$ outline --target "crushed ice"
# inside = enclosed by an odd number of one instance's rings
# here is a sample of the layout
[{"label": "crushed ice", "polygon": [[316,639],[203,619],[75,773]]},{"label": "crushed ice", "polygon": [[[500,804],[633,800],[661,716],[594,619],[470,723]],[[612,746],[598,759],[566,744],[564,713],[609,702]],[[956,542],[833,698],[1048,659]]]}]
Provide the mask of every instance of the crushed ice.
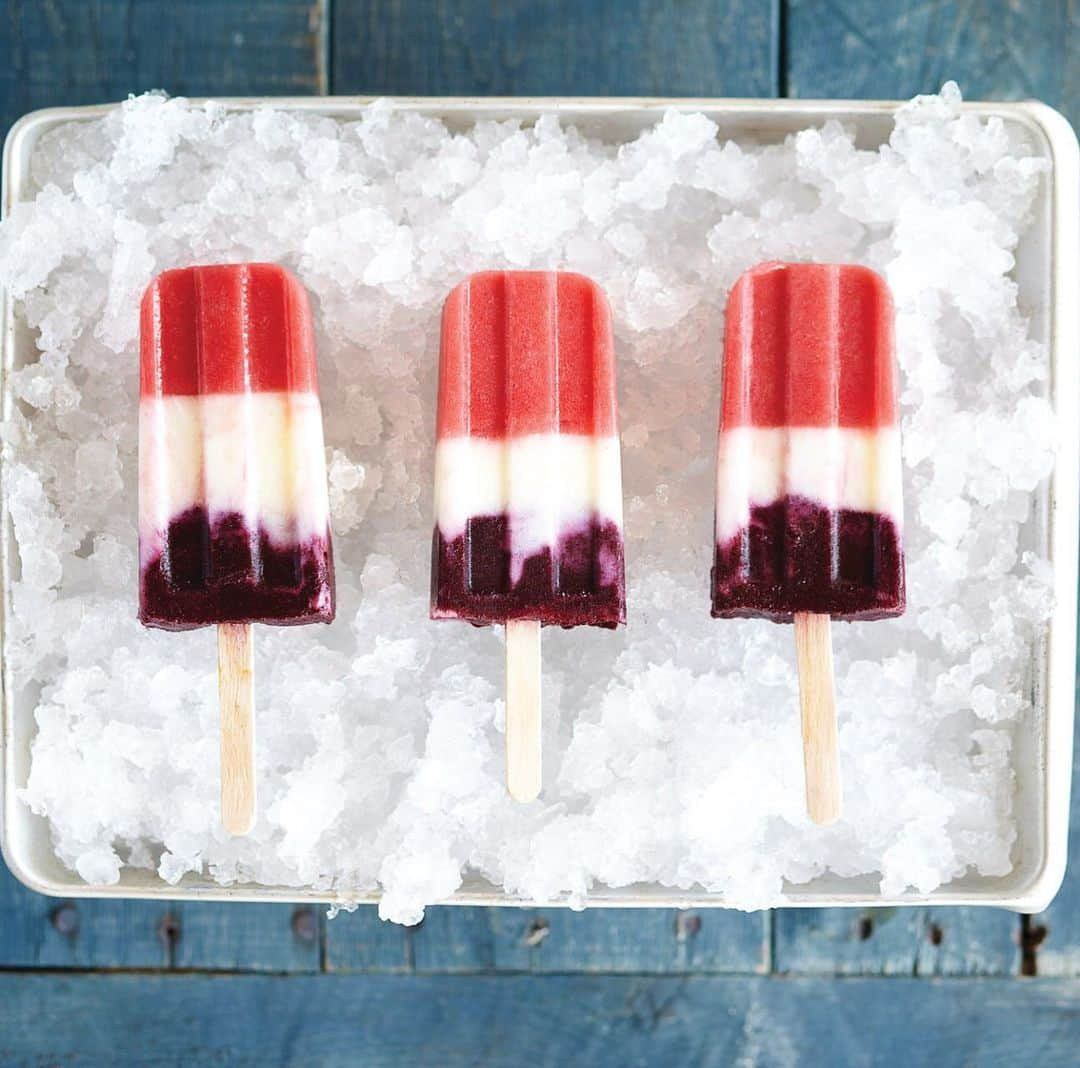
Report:
[{"label": "crushed ice", "polygon": [[[1050,471],[1056,435],[1046,390],[1047,350],[1031,337],[1011,271],[1045,166],[1004,124],[963,113],[954,84],[899,111],[889,143],[867,152],[835,121],[766,146],[724,140],[708,117],[671,111],[630,144],[604,144],[547,115],[532,126],[488,120],[462,132],[379,101],[354,122],[264,108],[241,115],[148,94],[97,121],[61,126],[34,151],[35,197],[0,227],[0,276],[38,342],[38,359],[10,375],[17,406],[4,431],[5,486],[21,563],[5,637],[18,700],[35,702],[38,728],[24,801],[49,820],[57,855],[87,881],[114,883],[124,865],[153,868],[170,884],[192,871],[220,880],[381,892],[383,916],[409,923],[476,874],[514,894],[586,903],[591,889],[643,881],[719,892],[741,908],[770,905],[788,881],[876,873],[883,893],[928,892],[964,873],[1007,874],[1016,833],[1011,753],[1016,730],[1030,729],[1030,663],[1050,610],[1051,573],[1036,538],[1036,494]],[[316,309],[340,604],[333,628],[258,629],[259,822],[248,839],[230,840],[220,828],[213,633],[149,633],[136,624],[137,300],[154,273],[183,263],[279,260],[304,279]],[[804,815],[791,630],[765,623],[711,621],[707,601],[722,306],[738,273],[765,258],[864,262],[886,273],[896,298],[902,389],[910,608],[903,620],[835,628],[846,816],[832,829],[813,828]],[[541,803],[519,807],[503,791],[500,633],[427,620],[434,394],[440,300],[464,274],[494,266],[580,269],[610,294],[616,328],[626,497],[630,626],[623,632],[550,633],[545,640],[545,789]]]}]

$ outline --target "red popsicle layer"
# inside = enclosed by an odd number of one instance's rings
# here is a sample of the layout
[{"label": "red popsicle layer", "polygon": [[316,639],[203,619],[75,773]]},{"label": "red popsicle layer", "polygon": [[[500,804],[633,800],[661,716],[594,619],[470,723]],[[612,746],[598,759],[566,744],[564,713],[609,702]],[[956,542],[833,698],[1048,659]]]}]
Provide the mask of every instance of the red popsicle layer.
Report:
[{"label": "red popsicle layer", "polygon": [[303,285],[290,273],[276,264],[253,264],[202,266],[165,271],[155,279],[145,293],[141,307],[141,395],[199,395],[275,391],[318,392],[314,332],[308,297]]},{"label": "red popsicle layer", "polygon": [[564,272],[493,271],[475,274],[452,290],[443,311],[437,431],[438,438],[461,436],[499,438],[544,433],[607,436],[617,433],[612,328],[607,300],[597,285],[582,275]]},{"label": "red popsicle layer", "polygon": [[855,265],[765,263],[749,270],[739,278],[729,297],[725,325],[722,427],[821,427],[870,428],[896,425],[896,410],[892,299],[883,278],[870,269]]}]

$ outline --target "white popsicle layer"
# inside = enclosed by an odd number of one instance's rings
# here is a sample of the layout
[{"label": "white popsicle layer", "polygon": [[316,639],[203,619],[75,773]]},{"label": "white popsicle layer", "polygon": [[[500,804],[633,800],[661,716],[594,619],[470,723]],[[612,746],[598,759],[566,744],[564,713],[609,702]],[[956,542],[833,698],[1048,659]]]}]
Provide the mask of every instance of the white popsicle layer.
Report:
[{"label": "white popsicle layer", "polygon": [[229,513],[240,513],[253,529],[263,529],[273,541],[285,545],[327,535],[328,502],[321,412],[318,395],[308,392],[257,392],[145,397],[140,401],[140,547],[144,564],[159,549],[161,536],[173,518],[194,507],[205,507],[211,519]]},{"label": "white popsicle layer", "polygon": [[581,528],[597,517],[622,526],[621,463],[618,437],[544,433],[504,439],[459,436],[440,439],[435,450],[435,520],[444,538],[451,540],[462,534],[471,516],[510,516],[514,559],[524,559],[547,546],[555,546],[561,534]]},{"label": "white popsicle layer", "polygon": [[899,527],[902,520],[902,495],[899,429],[891,427],[870,430],[829,427],[763,428],[744,426],[722,431],[719,436],[717,474],[716,543],[724,544],[748,525],[751,507],[767,505],[786,496],[802,496],[832,509],[878,513],[894,519]]}]

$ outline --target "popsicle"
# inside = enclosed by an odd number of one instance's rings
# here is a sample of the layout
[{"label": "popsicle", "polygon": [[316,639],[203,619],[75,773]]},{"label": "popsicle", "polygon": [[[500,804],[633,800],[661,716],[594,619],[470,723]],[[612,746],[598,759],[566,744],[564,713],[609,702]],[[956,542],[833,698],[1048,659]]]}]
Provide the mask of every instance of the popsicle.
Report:
[{"label": "popsicle", "polygon": [[150,284],[141,304],[139,479],[140,621],[149,627],[179,630],[218,625],[222,728],[223,817],[230,831],[244,834],[254,817],[254,735],[251,722],[252,623],[330,622],[334,616],[334,582],[320,404],[317,387],[314,333],[306,290],[289,272],[274,264],[234,264],[166,270]]},{"label": "popsicle", "polygon": [[617,433],[612,330],[608,305],[600,287],[581,275],[565,272],[491,271],[473,275],[450,292],[443,310],[437,424],[431,614],[434,619],[461,619],[478,625],[501,624],[507,628],[507,729],[508,789],[516,797],[527,801],[539,793],[539,657],[541,625],[614,627],[626,621],[620,451]]},{"label": "popsicle", "polygon": [[829,823],[839,815],[839,783],[828,620],[874,620],[902,614],[905,606],[900,441],[896,398],[892,300],[882,277],[858,265],[765,263],[742,274],[729,297],[726,316],[722,406],[718,450],[714,565],[712,571],[712,614],[716,617],[761,617],[780,622],[794,621],[799,652],[808,800],[813,818]]}]

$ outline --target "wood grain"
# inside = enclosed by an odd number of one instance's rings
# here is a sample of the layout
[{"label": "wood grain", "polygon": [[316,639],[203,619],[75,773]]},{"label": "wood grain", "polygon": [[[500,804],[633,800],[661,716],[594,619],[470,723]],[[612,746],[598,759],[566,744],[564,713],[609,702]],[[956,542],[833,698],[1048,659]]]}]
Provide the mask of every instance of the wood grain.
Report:
[{"label": "wood grain", "polygon": [[323,911],[311,908],[304,922],[295,922],[296,908],[290,905],[231,905],[212,903],[50,899],[26,889],[0,864],[0,968],[29,969],[186,969],[282,972],[316,971],[320,968],[323,931]]},{"label": "wood grain", "polygon": [[320,906],[277,904],[238,904],[175,902],[168,908],[176,927],[169,963],[171,968],[182,970],[262,972],[283,973],[316,972],[321,970],[326,911]]},{"label": "wood grain", "polygon": [[336,0],[333,6],[332,86],[335,93],[442,95],[602,95],[751,96],[775,95],[778,87],[778,0],[546,0],[476,0],[470,3],[450,3],[445,0]]},{"label": "wood grain", "polygon": [[794,628],[799,680],[806,805],[811,820],[820,825],[833,824],[841,815],[841,788],[830,616],[808,613],[795,613]]},{"label": "wood grain", "polygon": [[159,938],[159,925],[169,909],[165,903],[52,899],[24,888],[0,863],[0,968],[154,968],[167,966],[169,959],[168,947]]},{"label": "wood grain", "polygon": [[497,1068],[565,1068],[570,1065],[756,1066],[919,1065],[974,1068],[1037,1064],[1042,1068],[1073,1065],[1080,1034],[1080,981],[1035,979],[1028,982],[851,979],[841,983],[764,977],[518,976],[82,976],[0,975],[0,1062],[8,1064],[293,1066],[388,1068],[405,1064]]},{"label": "wood grain", "polygon": [[59,0],[0,0],[0,136],[19,115],[36,108],[123,100],[129,93],[161,88],[175,95],[303,94],[325,92],[328,42],[324,21],[328,0]]},{"label": "wood grain", "polygon": [[786,21],[787,95],[809,98],[867,97],[901,99],[923,92],[936,92],[947,78],[957,80],[968,99],[1040,99],[1064,111],[1074,124],[1080,119],[1080,5],[1073,0],[980,0],[906,0],[885,4],[872,0],[788,0]]},{"label": "wood grain", "polygon": [[255,755],[254,666],[253,624],[224,623],[217,626],[220,732],[221,820],[230,835],[243,836],[250,832],[255,823],[257,796]]},{"label": "wood grain", "polygon": [[506,735],[505,753],[507,791],[517,802],[527,803],[535,800],[540,794],[542,782],[542,739],[541,624],[534,620],[511,620],[506,625]]},{"label": "wood grain", "polygon": [[417,972],[529,972],[537,974],[580,972],[614,974],[665,974],[695,972],[721,974],[762,972],[768,969],[770,934],[768,913],[749,914],[723,910],[702,910],[690,913],[672,909],[595,909],[579,912],[561,909],[496,909],[444,907],[429,909],[423,924],[411,931],[413,964]]},{"label": "wood grain", "polygon": [[350,913],[342,912],[326,923],[325,944],[325,968],[330,971],[345,972],[404,973],[412,970],[412,929],[380,920],[376,905],[363,905]]},{"label": "wood grain", "polygon": [[[496,938],[499,917],[494,914],[496,910],[479,907],[466,907],[438,906],[427,909],[423,923],[410,932],[412,959],[415,970],[422,973],[475,973],[495,970],[497,961]],[[518,910],[507,910],[516,914]]]},{"label": "wood grain", "polygon": [[964,908],[881,908],[877,909],[808,909],[778,910],[775,915],[775,971],[782,974],[839,975],[937,976],[950,975],[983,976],[1018,975],[1020,965],[1019,917],[1003,910]]},{"label": "wood grain", "polygon": [[535,913],[509,912],[519,918],[509,932],[517,945],[528,949],[528,970],[534,973],[590,972],[595,973],[752,973],[766,968],[769,930],[767,913],[750,914],[720,910],[700,910],[690,915],[673,909],[598,909],[579,913],[566,910],[544,910]]}]

